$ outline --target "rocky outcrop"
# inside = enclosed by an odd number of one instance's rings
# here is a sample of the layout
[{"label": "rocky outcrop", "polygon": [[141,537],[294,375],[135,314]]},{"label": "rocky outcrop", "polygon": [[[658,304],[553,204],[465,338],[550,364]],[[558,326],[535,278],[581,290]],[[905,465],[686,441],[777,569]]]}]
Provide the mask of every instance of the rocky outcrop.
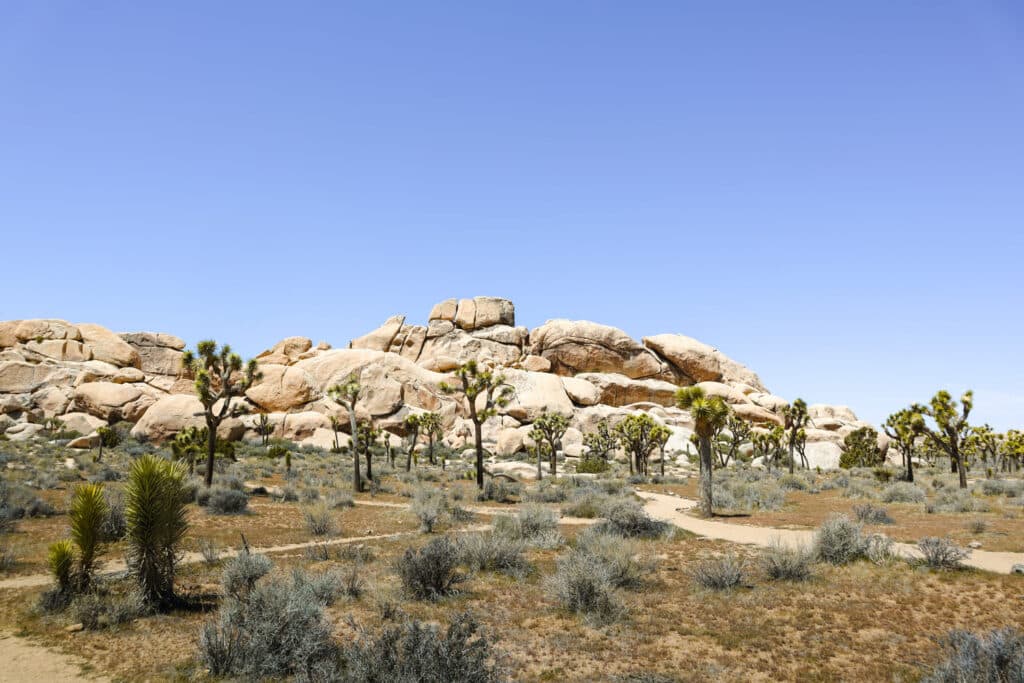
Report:
[{"label": "rocky outcrop", "polygon": [[647,349],[617,328],[588,321],[574,321],[558,319],[548,321],[530,333],[530,353],[545,358],[551,363],[553,373],[564,375],[574,375],[580,373],[617,373],[633,379],[650,379],[675,380],[679,379],[668,365]]},{"label": "rocky outcrop", "polygon": [[[531,423],[547,411],[567,415],[571,426],[562,439],[562,452],[569,458],[584,454],[583,438],[604,418],[614,425],[632,413],[645,412],[672,431],[666,451],[671,459],[689,450],[693,424],[690,414],[674,406],[678,387],[696,385],[728,402],[735,414],[763,429],[781,423],[786,400],[770,393],[755,373],[713,347],[681,334],[658,334],[636,341],[620,329],[587,321],[554,319],[531,331],[516,324],[513,302],[493,296],[445,300],[434,306],[425,325],[408,321],[405,315],[391,316],[384,324],[339,350],[302,336],[286,337],[256,357],[263,377],[233,404],[246,413],[225,420],[220,437],[256,439],[254,412],[265,413],[279,436],[325,449],[334,445],[333,416],[348,432],[348,409],[332,400],[329,389],[355,375],[362,387],[357,418],[370,419],[397,439],[405,434],[404,419],[415,412],[434,411],[441,415],[445,443],[458,450],[472,444],[473,429],[466,404],[440,390],[443,382],[459,385],[450,372],[471,359],[503,375],[515,394],[500,416],[487,421],[481,431],[489,452],[512,456],[532,446]],[[160,443],[187,426],[205,424],[192,382],[180,366],[185,342],[171,335],[153,332],[115,333],[99,325],[51,319],[0,321],[0,429],[10,438],[25,439],[40,435],[43,418],[59,416],[67,428],[84,434],[77,445],[92,447],[97,426],[122,419],[134,422],[133,435]],[[809,407],[808,452],[817,465],[838,462],[838,445],[847,434],[863,424],[848,407],[818,404]],[[340,433],[337,440],[344,446],[348,437]]]},{"label": "rocky outcrop", "polygon": [[717,349],[687,336],[674,334],[662,334],[642,338],[643,344],[674,367],[679,374],[694,383],[709,381],[735,384],[742,383],[762,392],[766,391],[760,379],[754,372],[724,355]]}]

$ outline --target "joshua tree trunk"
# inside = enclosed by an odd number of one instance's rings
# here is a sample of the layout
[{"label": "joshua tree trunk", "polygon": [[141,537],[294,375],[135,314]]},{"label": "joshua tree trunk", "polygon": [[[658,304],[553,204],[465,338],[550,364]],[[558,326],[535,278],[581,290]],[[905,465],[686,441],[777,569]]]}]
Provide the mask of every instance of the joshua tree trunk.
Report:
[{"label": "joshua tree trunk", "polygon": [[349,411],[351,432],[350,447],[353,458],[353,488],[354,492],[358,493],[362,491],[362,481],[360,470],[358,442],[358,435],[354,402],[347,405]]},{"label": "joshua tree trunk", "polygon": [[212,486],[213,479],[216,444],[218,421],[209,409],[206,413],[206,419],[208,431],[207,448],[207,463],[205,475],[205,484],[207,488]]},{"label": "joshua tree trunk", "polygon": [[794,475],[795,469],[795,442],[791,436],[789,447],[789,473]]},{"label": "joshua tree trunk", "polygon": [[905,453],[906,463],[906,480],[909,482],[914,482],[914,473],[912,461],[912,452]]},{"label": "joshua tree trunk", "polygon": [[542,466],[543,460],[543,447],[541,443],[537,443],[535,447],[536,448],[537,462],[537,477],[539,483],[543,478],[543,470]]},{"label": "joshua tree trunk", "polygon": [[406,466],[405,468],[407,472],[411,471],[411,466],[414,453],[418,436],[418,430],[414,429],[412,432],[412,436],[409,449],[407,455]]},{"label": "joshua tree trunk", "polygon": [[476,476],[478,488],[482,490],[484,486],[483,467],[482,427],[481,422],[476,419],[475,411],[473,411],[474,431],[476,458]]},{"label": "joshua tree trunk", "polygon": [[713,515],[712,502],[712,451],[710,439],[706,437],[700,437],[698,445],[702,466],[700,483],[701,503],[702,512],[705,516],[709,517]]},{"label": "joshua tree trunk", "polygon": [[963,461],[963,457],[957,448],[955,452],[955,456],[953,459],[956,464],[956,471],[958,471],[959,479],[959,488],[963,489],[967,489],[966,467]]},{"label": "joshua tree trunk", "polygon": [[369,442],[365,446],[366,468],[366,479],[371,481],[373,480],[372,469],[372,454]]},{"label": "joshua tree trunk", "polygon": [[549,444],[550,450],[550,471],[553,478],[557,478],[557,457],[556,442],[552,440]]},{"label": "joshua tree trunk", "polygon": [[665,451],[664,446],[659,447],[660,463],[660,472],[661,476],[665,476]]}]

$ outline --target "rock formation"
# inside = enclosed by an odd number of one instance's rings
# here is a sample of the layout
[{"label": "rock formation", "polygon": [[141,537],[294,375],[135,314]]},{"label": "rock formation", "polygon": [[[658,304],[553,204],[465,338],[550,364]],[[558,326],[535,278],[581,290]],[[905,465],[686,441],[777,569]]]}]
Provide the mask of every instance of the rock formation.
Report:
[{"label": "rock formation", "polygon": [[[328,388],[355,373],[363,387],[359,418],[370,418],[394,435],[403,435],[403,419],[413,411],[437,411],[442,417],[446,442],[455,449],[467,445],[471,432],[462,405],[439,389],[452,370],[471,359],[500,370],[517,392],[503,415],[488,422],[483,434],[490,452],[512,456],[529,446],[530,423],[546,410],[565,414],[572,422],[562,444],[567,457],[580,456],[584,434],[593,431],[601,418],[615,422],[635,411],[645,411],[674,432],[666,451],[672,456],[688,449],[692,425],[689,414],[673,406],[676,388],[696,384],[726,400],[740,416],[759,427],[780,424],[785,399],[772,395],[753,371],[713,347],[681,334],[658,334],[636,341],[620,329],[588,321],[553,319],[532,330],[516,325],[513,302],[493,296],[443,300],[431,309],[426,325],[408,323],[404,315],[391,316],[380,327],[337,349],[301,336],[285,338],[256,357],[263,376],[238,402],[249,414],[224,422],[222,438],[256,438],[254,414],[264,412],[283,437],[321,447],[334,443],[329,416],[339,416],[347,432],[347,410],[330,399]],[[181,361],[186,342],[172,335],[150,332],[115,333],[96,324],[76,324],[54,319],[0,321],[0,430],[10,438],[27,438],[39,432],[44,419],[58,416],[67,428],[87,435],[103,424],[122,420],[135,423],[132,432],[135,437],[162,442],[187,426],[203,423],[190,379],[182,374]],[[813,465],[836,466],[842,437],[863,424],[846,406],[811,405],[807,453]]]}]

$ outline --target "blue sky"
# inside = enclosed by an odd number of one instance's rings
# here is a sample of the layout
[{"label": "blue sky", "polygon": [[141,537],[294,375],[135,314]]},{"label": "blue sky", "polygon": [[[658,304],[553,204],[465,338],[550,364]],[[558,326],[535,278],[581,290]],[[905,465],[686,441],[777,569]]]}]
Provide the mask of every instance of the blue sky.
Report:
[{"label": "blue sky", "polygon": [[53,317],[101,323],[118,330],[156,329],[193,341],[212,336],[252,355],[283,336],[300,334],[342,345],[400,311],[423,323],[433,302],[452,296],[497,295],[515,300],[519,323],[533,327],[552,317],[591,319],[620,327],[634,336],[675,331],[702,339],[755,369],[774,392],[815,402],[845,403],[873,421],[940,388],[977,390],[976,416],[1000,428],[1024,425],[1024,372],[1020,358],[1024,208],[1024,8],[1011,1],[750,2],[282,3],[11,2],[0,5],[0,213],[3,284],[0,318]]}]

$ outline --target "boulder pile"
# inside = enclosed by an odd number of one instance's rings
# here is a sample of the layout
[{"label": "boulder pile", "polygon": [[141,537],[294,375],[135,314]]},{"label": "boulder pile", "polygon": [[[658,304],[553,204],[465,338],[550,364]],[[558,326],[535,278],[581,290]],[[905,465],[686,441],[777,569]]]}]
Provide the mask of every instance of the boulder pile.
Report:
[{"label": "boulder pile", "polygon": [[[443,300],[431,309],[426,325],[408,323],[404,315],[391,316],[378,328],[337,349],[301,336],[285,338],[256,357],[263,377],[240,402],[247,413],[222,424],[223,438],[256,438],[256,414],[265,414],[281,437],[325,448],[333,444],[332,415],[348,426],[347,410],[329,397],[329,388],[356,373],[363,388],[357,418],[370,418],[397,438],[404,435],[403,421],[411,412],[430,411],[441,414],[446,443],[457,450],[472,442],[472,430],[463,405],[441,391],[441,383],[454,381],[450,372],[470,359],[499,370],[516,390],[514,399],[501,416],[488,421],[483,434],[488,450],[503,457],[526,451],[531,422],[544,412],[559,412],[571,420],[562,444],[566,457],[580,457],[584,438],[604,418],[613,423],[641,410],[673,430],[666,455],[675,458],[688,449],[693,424],[688,413],[675,407],[674,394],[679,387],[697,385],[729,402],[736,414],[764,429],[783,422],[780,414],[787,401],[770,393],[756,373],[713,347],[682,334],[660,334],[636,340],[617,328],[589,321],[553,319],[532,330],[516,325],[514,303],[498,297]],[[172,335],[150,332],[115,333],[101,326],[50,319],[0,321],[0,432],[12,439],[27,439],[41,431],[47,418],[59,418],[67,428],[89,436],[98,426],[119,421],[133,422],[132,435],[161,443],[189,425],[202,425],[201,407],[180,364],[186,342]],[[811,405],[807,452],[812,466],[835,467],[843,437],[864,423],[846,406]]]}]

